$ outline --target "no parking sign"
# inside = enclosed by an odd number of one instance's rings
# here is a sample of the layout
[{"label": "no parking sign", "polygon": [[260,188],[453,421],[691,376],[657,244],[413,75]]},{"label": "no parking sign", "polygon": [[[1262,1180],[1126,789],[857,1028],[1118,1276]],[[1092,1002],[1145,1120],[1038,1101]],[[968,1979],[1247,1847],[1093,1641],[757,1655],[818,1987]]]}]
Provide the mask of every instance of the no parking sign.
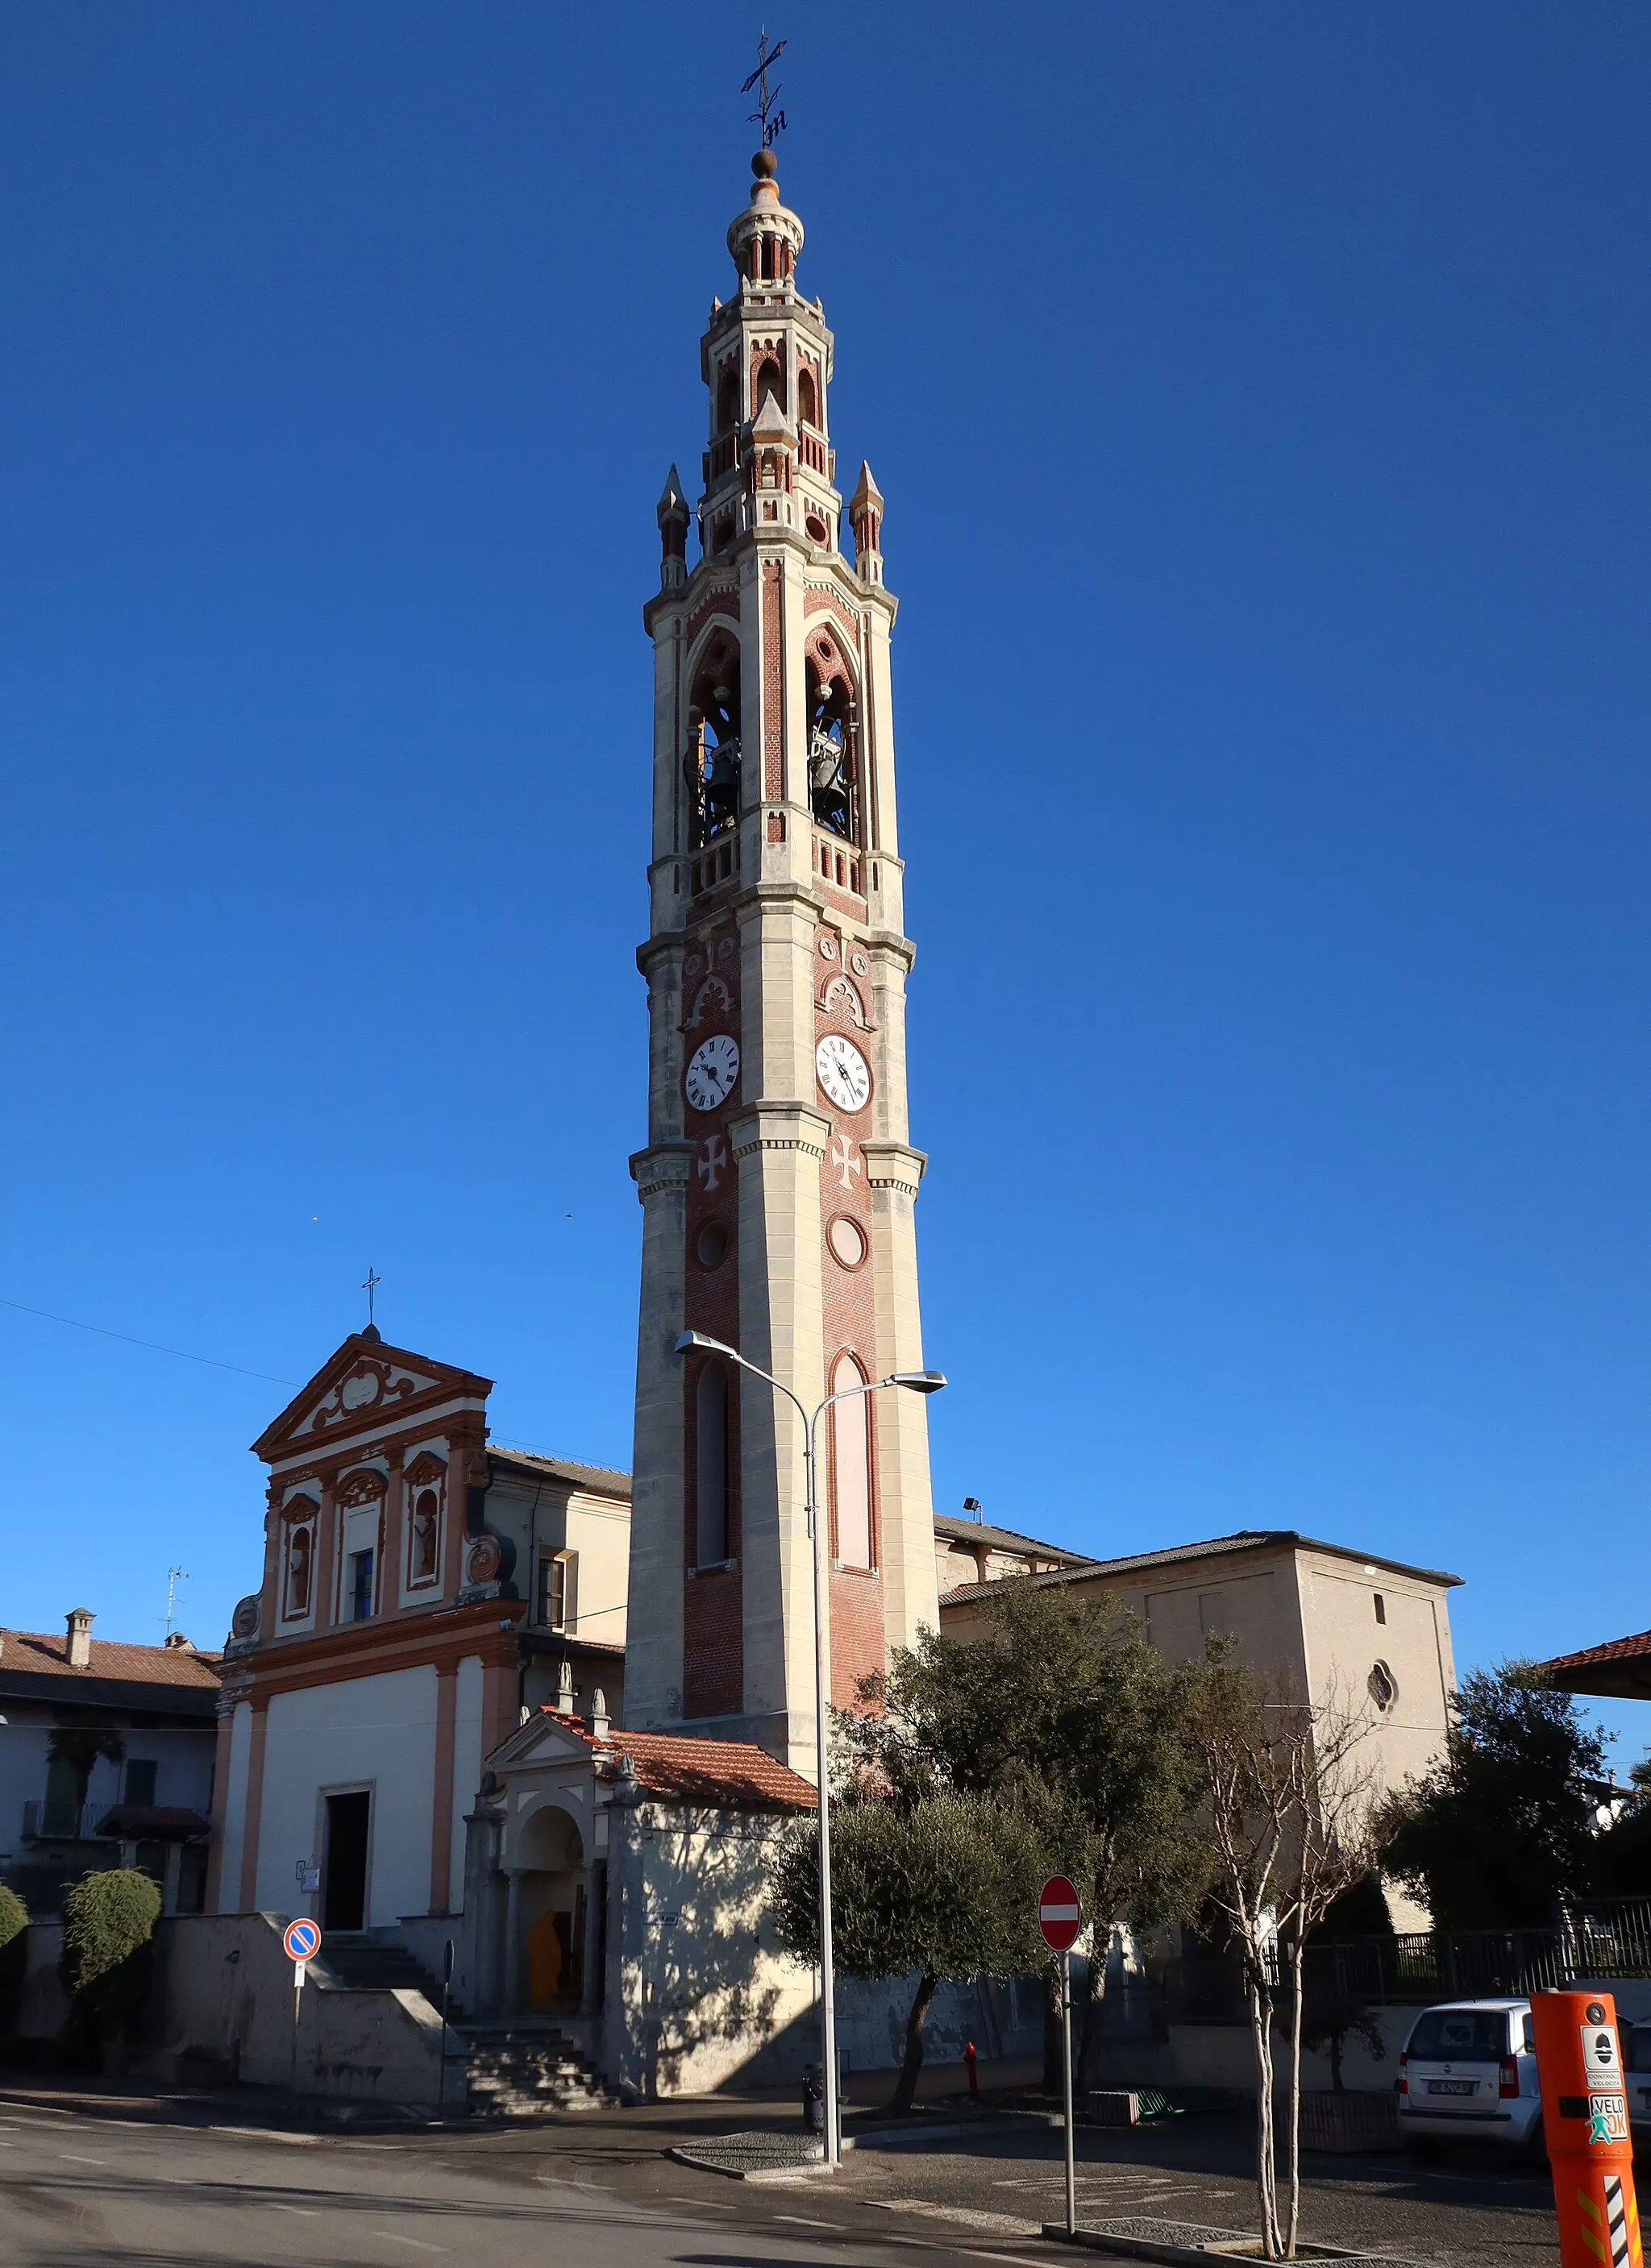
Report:
[{"label": "no parking sign", "polygon": [[301,1965],[315,1956],[323,1940],[320,1926],[309,1918],[300,1918],[289,1923],[283,1935],[284,1948],[291,1960]]}]

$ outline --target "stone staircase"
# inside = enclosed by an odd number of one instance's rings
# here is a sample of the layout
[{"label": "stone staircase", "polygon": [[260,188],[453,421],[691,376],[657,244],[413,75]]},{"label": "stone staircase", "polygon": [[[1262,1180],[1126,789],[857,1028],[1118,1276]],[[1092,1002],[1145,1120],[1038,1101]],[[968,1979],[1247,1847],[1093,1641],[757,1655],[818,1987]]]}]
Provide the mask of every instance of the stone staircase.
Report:
[{"label": "stone staircase", "polygon": [[467,2052],[468,2102],[471,2115],[515,2118],[601,2110],[617,2102],[577,2044],[554,2024],[520,2020],[454,2025],[454,2038]]},{"label": "stone staircase", "polygon": [[432,2007],[439,2011],[442,1989],[404,1946],[367,1937],[335,1933],[326,1938],[319,1964],[336,1985],[350,1990],[388,1990],[399,1988],[422,1992]]}]

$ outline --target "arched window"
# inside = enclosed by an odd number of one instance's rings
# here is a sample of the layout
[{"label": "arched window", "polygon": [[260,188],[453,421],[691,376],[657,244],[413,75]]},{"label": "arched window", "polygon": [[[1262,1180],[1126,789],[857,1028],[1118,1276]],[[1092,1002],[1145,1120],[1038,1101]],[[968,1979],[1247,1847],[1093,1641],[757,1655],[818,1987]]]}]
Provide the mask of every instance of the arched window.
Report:
[{"label": "arched window", "polygon": [[799,372],[799,416],[808,424],[818,427],[820,423],[815,381],[811,371],[805,365]]},{"label": "arched window", "polygon": [[772,398],[783,414],[785,409],[785,387],[783,369],[778,359],[769,356],[757,367],[754,388],[755,413],[760,411],[763,402]]},{"label": "arched window", "polygon": [[697,1471],[696,1564],[701,1567],[719,1565],[728,1558],[727,1483],[728,1440],[726,1373],[719,1364],[708,1363],[699,1374],[696,1406]]},{"label": "arched window", "polygon": [[738,423],[740,402],[739,372],[737,363],[732,358],[724,364],[719,376],[717,394],[716,429],[718,436],[726,433]]},{"label": "arched window", "polygon": [[291,1533],[288,1550],[286,1615],[289,1619],[305,1616],[309,1611],[313,1546],[313,1531],[308,1524],[293,1528]]},{"label": "arched window", "polygon": [[860,841],[856,738],[856,712],[851,686],[845,675],[835,674],[836,665],[811,653],[806,663],[806,714],[807,724],[810,799],[815,821],[823,828],[853,843]]},{"label": "arched window", "polygon": [[736,827],[739,816],[741,674],[739,645],[732,632],[719,632],[710,644],[696,673],[690,697],[689,745],[684,756],[684,776],[689,795],[689,848],[697,850]]},{"label": "arched window", "polygon": [[866,1383],[865,1374],[853,1356],[844,1352],[834,1366],[830,1382],[833,1394],[849,1392],[852,1398],[835,1403],[831,1410],[833,1481],[836,1509],[836,1559],[845,1567],[868,1568],[873,1565],[869,1435],[869,1395],[851,1391]]},{"label": "arched window", "polygon": [[413,1528],[412,1578],[416,1583],[433,1580],[437,1572],[437,1560],[439,1535],[439,1500],[434,1488],[426,1487],[419,1491],[415,1501]]}]

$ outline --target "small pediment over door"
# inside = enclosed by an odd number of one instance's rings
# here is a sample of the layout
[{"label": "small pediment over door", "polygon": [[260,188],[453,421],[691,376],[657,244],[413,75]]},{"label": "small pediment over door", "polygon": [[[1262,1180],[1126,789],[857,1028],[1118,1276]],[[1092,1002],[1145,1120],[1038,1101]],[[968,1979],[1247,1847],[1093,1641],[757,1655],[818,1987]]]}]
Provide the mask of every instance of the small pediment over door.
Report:
[{"label": "small pediment over door", "polygon": [[578,1763],[591,1765],[596,1754],[594,1745],[587,1734],[547,1709],[533,1714],[501,1743],[487,1761],[494,1770],[510,1772]]},{"label": "small pediment over door", "polygon": [[331,1439],[343,1439],[370,1425],[398,1429],[435,1406],[461,1399],[485,1403],[492,1381],[356,1333],[344,1343],[252,1447],[269,1463],[313,1452]]}]

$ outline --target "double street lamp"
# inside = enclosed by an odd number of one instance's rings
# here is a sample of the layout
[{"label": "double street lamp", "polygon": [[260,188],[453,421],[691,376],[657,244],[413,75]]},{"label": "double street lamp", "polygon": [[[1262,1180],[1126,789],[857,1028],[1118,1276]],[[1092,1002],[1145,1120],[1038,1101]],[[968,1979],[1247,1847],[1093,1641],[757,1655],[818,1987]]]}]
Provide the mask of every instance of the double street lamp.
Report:
[{"label": "double street lamp", "polygon": [[719,1355],[762,1379],[794,1405],[804,1423],[805,1517],[813,1548],[815,1708],[819,1819],[819,1914],[822,2072],[825,2118],[824,2158],[829,2167],[840,2164],[840,2118],[835,2029],[829,1787],[829,1624],[825,1523],[819,1515],[816,1488],[816,1430],[820,1418],[836,1403],[895,1387],[929,1395],[947,1386],[945,1374],[932,1370],[897,1373],[828,1395],[811,1414],[792,1388],[726,1344],[690,1329],[677,1338],[674,1351],[679,1357],[694,1351]]}]

